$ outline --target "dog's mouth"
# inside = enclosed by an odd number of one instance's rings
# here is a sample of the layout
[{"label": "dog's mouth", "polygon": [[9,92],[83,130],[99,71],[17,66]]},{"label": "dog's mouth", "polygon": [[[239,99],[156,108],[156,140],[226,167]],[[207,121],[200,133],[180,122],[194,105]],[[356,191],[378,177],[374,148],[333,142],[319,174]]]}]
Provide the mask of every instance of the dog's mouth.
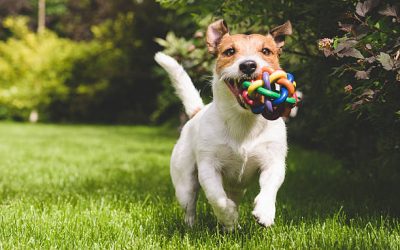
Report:
[{"label": "dog's mouth", "polygon": [[244,77],[236,78],[231,78],[225,79],[225,82],[228,87],[237,100],[238,103],[242,108],[247,109],[247,105],[243,97],[243,91],[245,90],[242,85],[244,81],[251,81],[256,80],[257,77],[255,76],[242,76]]}]

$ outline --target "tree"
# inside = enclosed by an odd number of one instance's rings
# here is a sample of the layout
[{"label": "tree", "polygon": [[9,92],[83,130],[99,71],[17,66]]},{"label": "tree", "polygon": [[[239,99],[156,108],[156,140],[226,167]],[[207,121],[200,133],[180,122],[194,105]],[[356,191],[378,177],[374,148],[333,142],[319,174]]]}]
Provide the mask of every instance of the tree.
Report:
[{"label": "tree", "polygon": [[45,28],[46,14],[46,1],[44,0],[39,0],[38,9],[38,30],[37,28],[38,33],[39,33],[43,32]]}]

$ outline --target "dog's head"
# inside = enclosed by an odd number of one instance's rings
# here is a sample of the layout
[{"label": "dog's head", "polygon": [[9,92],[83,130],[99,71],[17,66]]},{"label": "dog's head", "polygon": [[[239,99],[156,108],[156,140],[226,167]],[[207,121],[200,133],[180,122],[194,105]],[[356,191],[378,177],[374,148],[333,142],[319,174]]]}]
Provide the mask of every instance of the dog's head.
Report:
[{"label": "dog's head", "polygon": [[245,80],[255,80],[261,72],[261,69],[265,66],[271,67],[275,69],[279,69],[279,55],[284,44],[285,36],[292,34],[292,27],[289,21],[271,30],[267,35],[255,34],[246,35],[240,34],[231,35],[226,24],[223,20],[219,20],[208,26],[206,38],[209,52],[216,56],[216,64],[215,73],[220,80],[225,83],[236,98],[241,107],[245,107],[243,99],[241,95],[241,83]]}]

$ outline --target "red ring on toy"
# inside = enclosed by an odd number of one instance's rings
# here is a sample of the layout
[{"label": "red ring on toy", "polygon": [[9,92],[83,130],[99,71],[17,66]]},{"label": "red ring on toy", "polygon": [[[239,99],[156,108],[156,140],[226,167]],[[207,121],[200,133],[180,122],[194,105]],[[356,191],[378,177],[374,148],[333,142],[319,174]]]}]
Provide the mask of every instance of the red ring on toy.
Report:
[{"label": "red ring on toy", "polygon": [[249,98],[247,90],[245,90],[242,92],[242,96],[244,100],[248,105],[252,106],[254,105],[254,101]]},{"label": "red ring on toy", "polygon": [[298,97],[296,93],[297,92],[294,92],[293,97],[294,97],[296,101],[294,105],[295,106],[297,106],[298,101]]}]

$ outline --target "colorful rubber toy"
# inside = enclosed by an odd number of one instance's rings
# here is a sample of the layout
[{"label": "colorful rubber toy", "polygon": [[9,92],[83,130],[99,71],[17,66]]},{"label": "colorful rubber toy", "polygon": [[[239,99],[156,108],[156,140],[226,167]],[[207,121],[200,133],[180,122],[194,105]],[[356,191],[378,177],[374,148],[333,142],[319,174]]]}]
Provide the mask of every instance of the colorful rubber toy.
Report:
[{"label": "colorful rubber toy", "polygon": [[[263,117],[269,120],[275,120],[283,116],[288,117],[292,108],[297,105],[298,99],[295,92],[296,84],[293,75],[280,69],[276,70],[267,67],[263,67],[262,73],[258,79],[250,82],[245,80],[242,84],[243,89],[242,92],[242,96],[244,100],[250,107],[254,114],[262,114]],[[276,84],[280,86],[280,90],[276,90]]]}]

